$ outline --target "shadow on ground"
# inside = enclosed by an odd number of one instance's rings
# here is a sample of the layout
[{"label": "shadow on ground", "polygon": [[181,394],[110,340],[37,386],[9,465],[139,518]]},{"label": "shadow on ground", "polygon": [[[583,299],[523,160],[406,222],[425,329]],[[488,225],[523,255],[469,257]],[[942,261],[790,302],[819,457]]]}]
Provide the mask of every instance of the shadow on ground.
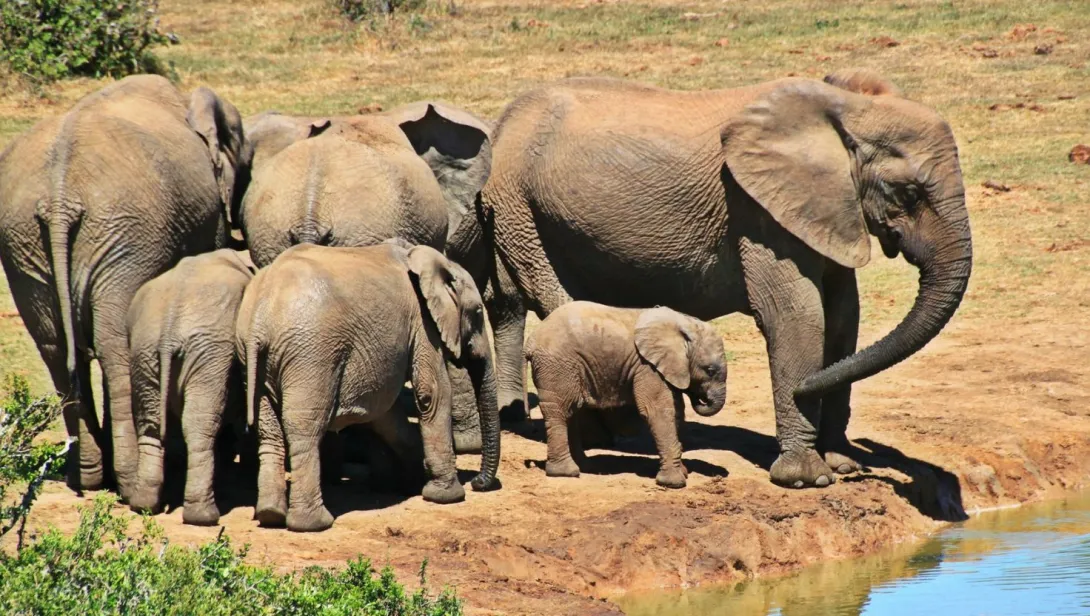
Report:
[{"label": "shadow on ground", "polygon": [[[960,483],[956,475],[930,462],[908,456],[895,447],[864,438],[855,442],[853,457],[864,466],[863,472],[839,479],[851,482],[871,479],[890,484],[896,493],[930,518],[942,521],[960,521],[966,519]],[[642,477],[654,477],[658,469],[657,450],[647,427],[642,425],[633,430],[630,418],[621,422],[631,434],[619,435],[600,422],[593,420],[580,422],[579,426],[592,434],[584,435],[584,446],[589,449],[605,449],[631,455],[596,454],[588,456],[586,464],[580,466],[583,472],[606,475],[632,473]],[[778,445],[774,437],[739,427],[684,422],[680,434],[684,451],[711,450],[730,451],[768,471],[778,455]],[[544,443],[546,438],[542,419],[531,420],[505,425],[505,429],[526,438]],[[729,470],[700,460],[686,459],[685,464],[690,472],[715,477],[727,476]],[[874,469],[889,469],[903,475],[905,479],[874,473]],[[527,466],[544,467],[544,460],[527,460]]]}]

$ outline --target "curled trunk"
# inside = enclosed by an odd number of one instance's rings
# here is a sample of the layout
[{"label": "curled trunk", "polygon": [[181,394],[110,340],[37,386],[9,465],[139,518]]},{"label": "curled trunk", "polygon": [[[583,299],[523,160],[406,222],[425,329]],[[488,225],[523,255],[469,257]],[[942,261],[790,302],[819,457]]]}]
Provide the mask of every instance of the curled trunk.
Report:
[{"label": "curled trunk", "polygon": [[922,348],[940,332],[956,311],[966,290],[971,271],[972,257],[971,235],[962,197],[958,197],[948,210],[956,214],[945,218],[931,213],[931,220],[921,224],[916,237],[907,239],[900,246],[907,260],[920,268],[919,292],[911,309],[899,325],[883,338],[870,346],[806,378],[794,392],[800,396],[816,396],[876,374],[904,360]]}]

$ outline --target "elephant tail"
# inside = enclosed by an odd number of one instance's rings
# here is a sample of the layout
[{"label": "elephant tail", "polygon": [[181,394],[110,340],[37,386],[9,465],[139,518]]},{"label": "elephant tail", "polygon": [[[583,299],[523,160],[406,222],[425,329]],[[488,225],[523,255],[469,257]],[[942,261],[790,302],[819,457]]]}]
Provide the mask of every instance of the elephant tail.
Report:
[{"label": "elephant tail", "polygon": [[250,335],[246,341],[245,347],[247,374],[247,426],[255,427],[256,408],[262,391],[262,385],[257,381],[262,372],[259,368],[261,345],[254,335]]},{"label": "elephant tail", "polygon": [[159,380],[160,388],[159,433],[160,441],[165,448],[165,442],[172,385],[171,380],[173,372],[172,365],[175,353],[173,347],[167,344],[162,344],[159,349],[159,360],[160,376]]},{"label": "elephant tail", "polygon": [[520,368],[522,375],[522,388],[523,408],[527,422],[530,418],[530,409],[528,393],[529,381],[527,374],[527,369],[530,364],[535,348],[535,337],[532,332],[525,341]]},{"label": "elephant tail", "polygon": [[54,203],[53,211],[48,214],[48,227],[50,250],[55,286],[58,300],[66,357],[66,365],[71,389],[74,393],[79,391],[76,356],[75,317],[72,298],[72,288],[70,278],[70,245],[72,230],[82,212],[77,210],[75,220],[70,216],[63,215],[64,211],[72,209],[61,203]]}]

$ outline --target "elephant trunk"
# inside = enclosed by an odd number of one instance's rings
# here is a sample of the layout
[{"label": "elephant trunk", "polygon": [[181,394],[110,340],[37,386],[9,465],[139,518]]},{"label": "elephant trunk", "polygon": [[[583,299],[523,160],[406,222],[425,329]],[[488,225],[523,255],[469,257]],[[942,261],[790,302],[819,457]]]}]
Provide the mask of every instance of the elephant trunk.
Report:
[{"label": "elephant trunk", "polygon": [[484,340],[484,357],[474,358],[469,362],[470,366],[469,371],[477,397],[477,407],[479,412],[482,444],[481,449],[482,457],[481,470],[471,483],[474,490],[483,491],[498,487],[497,475],[500,456],[500,422],[492,357],[487,345],[487,340]]},{"label": "elephant trunk", "polygon": [[[971,233],[963,193],[959,190],[957,195],[940,202],[941,207],[924,211],[912,237],[902,237],[900,247],[907,260],[920,269],[919,292],[911,309],[898,326],[883,338],[870,346],[806,378],[794,392],[798,396],[820,395],[878,373],[904,360],[922,348],[941,331],[956,311],[966,291],[972,263]],[[956,177],[960,188],[960,173]]]},{"label": "elephant trunk", "polygon": [[725,404],[726,398],[726,382],[721,383],[716,383],[702,387],[698,397],[694,399],[691,396],[693,410],[699,415],[703,417],[709,417],[714,415],[721,411]]}]

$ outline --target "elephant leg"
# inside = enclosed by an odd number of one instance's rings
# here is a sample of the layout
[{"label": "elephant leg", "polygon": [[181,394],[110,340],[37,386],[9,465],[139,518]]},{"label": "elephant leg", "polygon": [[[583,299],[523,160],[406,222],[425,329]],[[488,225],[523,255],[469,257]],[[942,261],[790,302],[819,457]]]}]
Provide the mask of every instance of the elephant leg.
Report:
[{"label": "elephant leg", "polygon": [[285,391],[283,402],[283,423],[291,469],[291,484],[289,492],[289,503],[286,522],[289,530],[300,532],[313,532],[329,529],[335,520],[324,504],[321,488],[320,442],[327,431],[329,415],[333,406],[333,400],[320,395],[315,395],[311,387],[302,392]]},{"label": "elephant leg", "polygon": [[183,516],[183,523],[201,526],[215,525],[219,520],[219,511],[215,502],[213,487],[216,439],[222,426],[227,400],[227,379],[229,360],[216,365],[207,363],[199,367],[201,374],[191,376],[184,393],[184,408],[182,416],[182,430],[185,442],[187,455]]},{"label": "elephant leg", "polygon": [[814,398],[794,398],[793,391],[802,380],[823,367],[825,330],[821,286],[822,261],[807,249],[789,245],[800,254],[786,254],[749,240],[743,240],[741,253],[750,304],[758,325],[765,337],[770,366],[780,455],[770,469],[771,481],[788,487],[827,486],[834,480],[833,472],[817,452],[816,442],[821,420],[821,400]]},{"label": "elephant leg", "polygon": [[[104,406],[103,423],[110,423],[113,448],[112,466],[120,496],[123,501],[128,501],[135,489],[137,470],[137,442],[132,412],[130,358],[125,322],[125,314],[129,302],[118,302],[116,297],[109,302],[101,302],[96,305],[93,315],[96,352],[103,372],[103,385],[108,401]],[[126,300],[132,297],[128,293]]]},{"label": "elephant leg", "polygon": [[457,480],[451,425],[451,387],[445,364],[435,349],[424,348],[419,350],[413,360],[412,382],[415,399],[420,417],[420,428],[423,444],[425,467],[429,480],[422,490],[424,500],[444,504],[462,501],[465,497],[464,487]]},{"label": "elephant leg", "polygon": [[451,383],[452,391],[452,427],[455,452],[461,454],[477,454],[481,452],[482,438],[478,411],[476,401],[476,394],[468,370],[448,361],[447,368]]},{"label": "elephant leg", "polygon": [[285,470],[285,441],[281,423],[274,410],[269,396],[265,393],[259,401],[257,424],[258,442],[257,452],[258,466],[258,495],[255,511],[255,517],[262,527],[279,527],[285,525],[288,509]]},{"label": "elephant leg", "polygon": [[76,491],[101,489],[105,483],[104,454],[102,446],[103,435],[94,408],[94,399],[91,383],[90,362],[81,355],[77,358],[78,391],[74,391],[67,372],[64,348],[52,344],[39,346],[40,353],[48,368],[55,386],[62,399],[64,420],[68,436],[72,441],[66,461],[67,486]]},{"label": "elephant leg", "polygon": [[165,439],[167,426],[160,424],[162,404],[159,377],[159,353],[136,350],[131,357],[132,377],[132,391],[135,427],[138,435],[138,458],[136,486],[128,502],[134,511],[156,513],[160,512],[164,477]]},{"label": "elephant leg", "polygon": [[528,419],[529,409],[524,407],[525,365],[523,350],[525,332],[526,310],[517,288],[504,264],[497,257],[493,277],[489,283],[485,298],[488,318],[492,331],[495,354],[494,362],[497,388],[497,400],[502,422],[519,423]]},{"label": "elephant leg", "polygon": [[[825,338],[825,366],[829,366],[844,358],[854,354],[856,350],[859,320],[859,299],[855,271],[831,264],[823,279],[824,290]],[[852,448],[846,435],[850,414],[851,383],[823,396],[821,404],[821,421],[817,446],[827,464],[838,473],[845,474],[860,471],[862,466],[850,456]]]},{"label": "elephant leg", "polygon": [[587,417],[592,411],[589,409],[574,411],[567,422],[567,433],[570,455],[575,464],[580,467],[587,461],[585,432],[586,422],[579,419]]},{"label": "elephant leg", "polygon": [[684,488],[687,480],[687,471],[682,461],[682,448],[678,438],[676,418],[678,413],[678,408],[683,408],[684,404],[680,393],[671,390],[657,374],[646,365],[636,372],[633,381],[634,396],[638,410],[647,421],[660,456],[660,469],[656,477],[656,484],[670,488]]},{"label": "elephant leg", "polygon": [[579,477],[580,469],[573,458],[572,443],[569,438],[569,426],[572,433],[578,433],[576,414],[572,404],[562,400],[547,390],[539,389],[539,408],[543,416],[546,432],[547,452],[546,475],[550,477]]}]

